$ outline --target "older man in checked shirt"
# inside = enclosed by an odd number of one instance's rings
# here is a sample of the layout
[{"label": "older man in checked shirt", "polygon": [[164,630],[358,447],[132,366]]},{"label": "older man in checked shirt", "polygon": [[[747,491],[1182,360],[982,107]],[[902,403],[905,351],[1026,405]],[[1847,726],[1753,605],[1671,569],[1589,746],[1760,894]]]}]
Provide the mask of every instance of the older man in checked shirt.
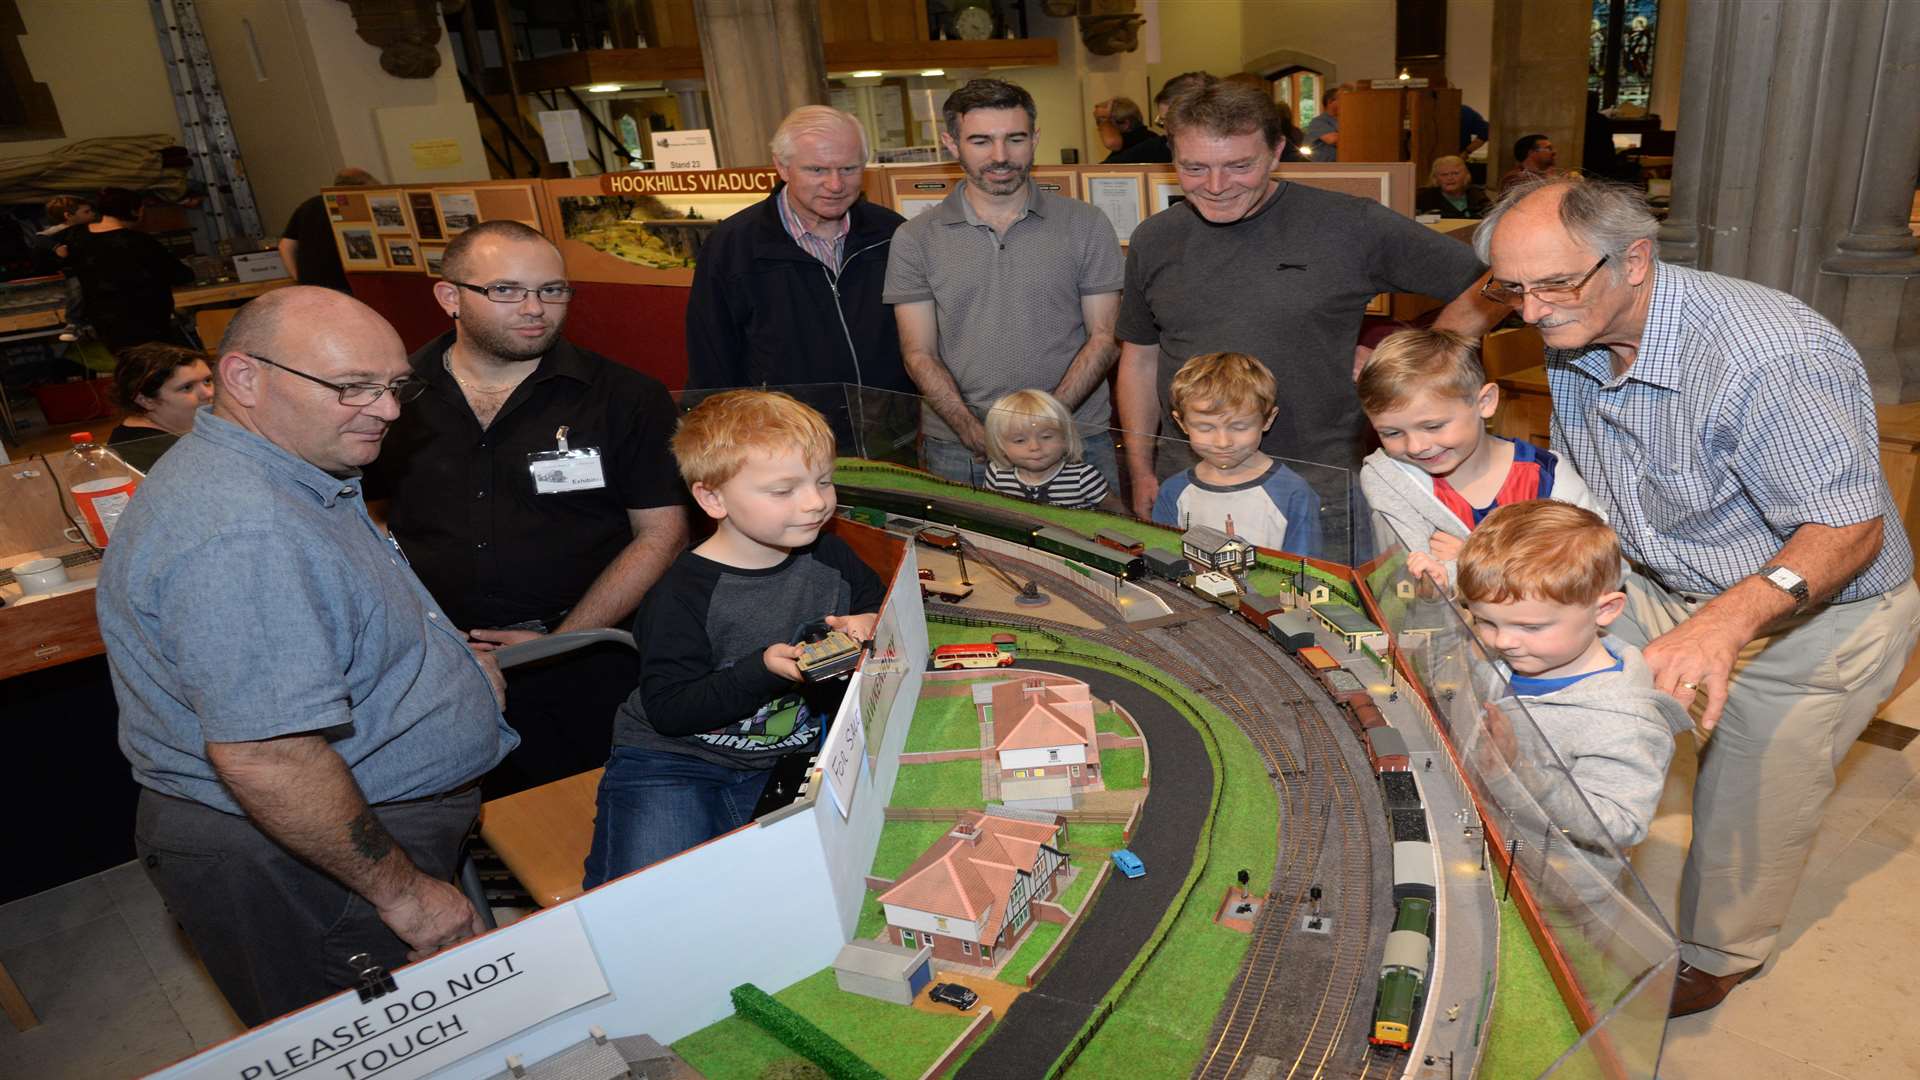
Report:
[{"label": "older man in checked shirt", "polygon": [[1475,237],[1478,253],[1492,268],[1488,294],[1514,305],[1546,340],[1554,448],[1574,464],[1607,509],[1631,564],[1628,611],[1614,630],[1643,648],[1659,687],[1690,705],[1701,699],[1700,727],[1711,734],[1702,752],[1678,918],[1683,957],[1670,1013],[1679,1016],[1714,1008],[1738,984],[1756,975],[1774,949],[1835,779],[1834,768],[1889,694],[1920,630],[1912,553],[1879,464],[1876,415],[1860,357],[1836,328],[1795,298],[1755,284],[1657,261],[1655,221],[1637,192],[1596,182],[1553,178],[1505,193]]}]

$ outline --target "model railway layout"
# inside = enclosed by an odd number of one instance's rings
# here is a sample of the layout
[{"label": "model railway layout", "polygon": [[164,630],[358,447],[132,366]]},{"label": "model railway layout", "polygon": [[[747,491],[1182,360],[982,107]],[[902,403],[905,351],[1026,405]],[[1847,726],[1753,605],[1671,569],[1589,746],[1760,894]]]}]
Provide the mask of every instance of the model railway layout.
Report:
[{"label": "model railway layout", "polygon": [[[1304,633],[1282,627],[1279,602],[1236,588],[1230,600],[1199,595],[1169,559],[1123,534],[1106,532],[1094,539],[967,502],[841,486],[841,501],[856,519],[884,527],[895,517],[940,524],[933,541],[1012,578],[1032,582],[1106,625],[1095,631],[1027,613],[979,612],[929,602],[933,616],[1076,636],[1137,657],[1189,686],[1233,720],[1259,752],[1276,787],[1281,810],[1278,855],[1248,950],[1193,1073],[1201,1077],[1238,1078],[1260,1061],[1276,1062],[1290,1075],[1392,1077],[1404,1067],[1404,1056],[1385,1047],[1407,1047],[1430,952],[1429,936],[1408,991],[1413,911],[1376,906],[1375,851],[1400,853],[1387,832],[1394,819],[1367,773],[1412,785],[1405,744],[1385,722],[1364,685]],[[1176,612],[1221,602],[1241,618],[1197,618],[1145,631],[1129,628],[1087,581],[966,542],[968,531],[1025,546],[1135,581],[1155,571],[1147,586]],[[1401,1042],[1379,1040],[1381,1013],[1407,1014]],[[1425,873],[1428,930],[1433,890],[1430,849]],[[1353,734],[1359,754],[1351,755],[1342,732]],[[1308,686],[1326,695],[1319,706]],[[1284,655],[1300,660],[1299,675]]]}]

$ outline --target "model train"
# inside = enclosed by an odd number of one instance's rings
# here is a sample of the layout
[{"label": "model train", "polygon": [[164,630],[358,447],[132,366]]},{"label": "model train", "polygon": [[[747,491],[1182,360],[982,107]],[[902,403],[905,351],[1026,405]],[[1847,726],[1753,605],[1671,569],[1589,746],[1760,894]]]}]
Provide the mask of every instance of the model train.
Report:
[{"label": "model train", "polygon": [[1418,785],[1411,772],[1388,772],[1379,776],[1393,843],[1395,921],[1383,956],[1370,1043],[1404,1049],[1411,1048],[1414,1023],[1425,995],[1432,957],[1436,876],[1434,853]]},{"label": "model train", "polygon": [[883,526],[887,514],[944,524],[1054,554],[1093,569],[1135,581],[1147,573],[1142,557],[1088,538],[1060,526],[1036,523],[1028,519],[994,510],[963,499],[921,495],[847,485],[838,486],[839,500],[855,521]]}]

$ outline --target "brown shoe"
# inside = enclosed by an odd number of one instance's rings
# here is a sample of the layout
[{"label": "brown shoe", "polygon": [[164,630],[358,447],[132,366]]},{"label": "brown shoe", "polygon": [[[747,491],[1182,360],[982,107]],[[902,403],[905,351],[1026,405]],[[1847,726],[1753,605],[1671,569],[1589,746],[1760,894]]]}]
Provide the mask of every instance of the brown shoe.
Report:
[{"label": "brown shoe", "polygon": [[1760,967],[1719,977],[1682,962],[1677,973],[1669,1017],[1681,1017],[1709,1010],[1719,1005],[1737,985],[1752,978],[1760,973]]}]

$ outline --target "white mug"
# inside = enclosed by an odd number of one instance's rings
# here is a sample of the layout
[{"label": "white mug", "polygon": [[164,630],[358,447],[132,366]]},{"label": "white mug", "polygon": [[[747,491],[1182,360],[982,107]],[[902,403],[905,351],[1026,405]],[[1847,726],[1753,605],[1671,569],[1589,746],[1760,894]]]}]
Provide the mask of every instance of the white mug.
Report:
[{"label": "white mug", "polygon": [[68,583],[69,579],[65,565],[57,558],[40,558],[21,563],[10,568],[24,595],[35,595],[51,592]]}]

